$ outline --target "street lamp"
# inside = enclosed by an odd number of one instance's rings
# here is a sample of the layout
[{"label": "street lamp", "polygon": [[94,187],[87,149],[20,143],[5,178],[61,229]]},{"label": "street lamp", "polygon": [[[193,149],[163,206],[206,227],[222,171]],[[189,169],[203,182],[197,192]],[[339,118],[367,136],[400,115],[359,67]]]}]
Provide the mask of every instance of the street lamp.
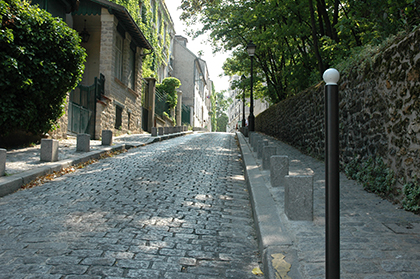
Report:
[{"label": "street lamp", "polygon": [[90,35],[88,31],[86,29],[86,18],[84,21],[84,27],[83,31],[79,33],[79,34],[81,38],[81,40],[83,43],[87,43],[90,37]]},{"label": "street lamp", "polygon": [[253,111],[254,107],[253,106],[253,59],[255,54],[256,46],[252,41],[250,41],[247,46],[247,52],[251,59],[251,81],[250,100],[250,105],[249,124],[249,130],[250,132],[254,132],[255,130],[255,119]]},{"label": "street lamp", "polygon": [[340,206],[339,183],[339,104],[338,87],[337,83],[340,77],[339,73],[336,69],[330,68],[324,72],[323,77],[326,84],[325,89],[325,145],[326,197],[326,210],[325,214],[326,224],[326,279],[333,279],[340,278]]}]

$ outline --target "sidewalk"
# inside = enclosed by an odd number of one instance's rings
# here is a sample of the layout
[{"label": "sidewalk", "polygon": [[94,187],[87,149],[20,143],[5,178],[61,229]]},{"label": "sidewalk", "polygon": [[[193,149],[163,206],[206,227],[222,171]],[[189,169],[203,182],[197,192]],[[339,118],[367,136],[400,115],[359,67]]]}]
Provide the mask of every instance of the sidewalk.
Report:
[{"label": "sidewalk", "polygon": [[6,172],[7,176],[0,177],[0,197],[14,192],[27,183],[39,176],[49,174],[64,168],[86,162],[93,159],[96,159],[106,152],[142,146],[152,143],[191,133],[190,131],[188,132],[177,133],[153,137],[149,134],[138,134],[128,135],[128,134],[113,138],[113,146],[102,146],[100,140],[90,140],[90,152],[76,152],[76,138],[72,137],[65,139],[59,141],[59,160],[56,162],[44,162],[40,161],[40,144],[32,147],[7,151],[6,164]]},{"label": "sidewalk", "polygon": [[[271,188],[269,170],[262,170],[260,159],[256,159],[256,153],[252,152],[249,143],[249,138],[245,138],[241,133],[237,133],[243,158],[246,178],[253,203],[254,218],[259,236],[261,253],[263,257],[265,278],[277,278],[276,273],[295,279],[301,278],[320,279],[325,277],[325,176],[324,163],[301,153],[292,147],[268,136],[263,136],[282,151],[281,155],[288,155],[290,175],[303,173],[314,175],[314,221],[291,221],[284,215],[284,187]],[[341,257],[340,262],[342,279],[358,278],[371,279],[409,279],[420,278],[420,216],[407,212],[371,193],[366,192],[360,185],[341,174],[340,179],[340,244]]]}]

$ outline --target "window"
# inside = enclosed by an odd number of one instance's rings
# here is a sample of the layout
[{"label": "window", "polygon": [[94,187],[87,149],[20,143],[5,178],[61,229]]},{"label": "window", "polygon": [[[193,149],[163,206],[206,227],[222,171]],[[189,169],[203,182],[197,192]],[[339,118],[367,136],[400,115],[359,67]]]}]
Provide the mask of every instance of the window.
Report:
[{"label": "window", "polygon": [[130,47],[129,54],[128,60],[129,59],[128,63],[129,63],[127,80],[128,82],[127,86],[131,89],[134,90],[135,88],[136,76],[136,72],[135,68],[136,60],[135,45],[134,47],[131,43]]},{"label": "window", "polygon": [[115,77],[119,79],[120,80],[122,80],[123,66],[123,40],[122,36],[118,33],[116,36],[115,58]]},{"label": "window", "polygon": [[117,105],[116,106],[116,114],[115,125],[115,129],[121,129],[122,127],[122,114],[123,108],[121,106]]}]

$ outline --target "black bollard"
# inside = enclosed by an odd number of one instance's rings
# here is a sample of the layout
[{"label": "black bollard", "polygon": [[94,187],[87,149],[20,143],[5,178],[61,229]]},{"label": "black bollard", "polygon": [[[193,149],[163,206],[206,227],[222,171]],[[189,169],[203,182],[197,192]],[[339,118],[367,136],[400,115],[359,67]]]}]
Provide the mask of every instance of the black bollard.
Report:
[{"label": "black bollard", "polygon": [[329,69],[324,72],[323,78],[326,83],[325,90],[325,160],[326,182],[326,270],[326,279],[340,279],[340,208],[339,175],[339,104],[338,87],[337,83],[340,76],[336,69]]}]

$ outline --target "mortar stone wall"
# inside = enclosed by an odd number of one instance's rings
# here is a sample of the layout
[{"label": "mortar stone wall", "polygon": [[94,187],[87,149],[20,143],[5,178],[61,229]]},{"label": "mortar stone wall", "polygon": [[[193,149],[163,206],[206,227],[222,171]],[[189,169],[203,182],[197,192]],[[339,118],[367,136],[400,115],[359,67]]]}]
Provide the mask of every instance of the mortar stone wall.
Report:
[{"label": "mortar stone wall", "polygon": [[[402,184],[411,181],[416,177],[420,178],[420,54],[420,28],[406,37],[396,39],[393,44],[380,53],[376,54],[371,64],[367,63],[364,68],[354,68],[342,76],[339,83],[340,105],[340,161],[341,167],[357,156],[363,158],[379,156],[384,158],[397,175],[398,182]],[[318,158],[324,159],[324,81],[288,99],[271,107],[256,117],[256,130],[275,137],[299,149],[305,153]]]}]

